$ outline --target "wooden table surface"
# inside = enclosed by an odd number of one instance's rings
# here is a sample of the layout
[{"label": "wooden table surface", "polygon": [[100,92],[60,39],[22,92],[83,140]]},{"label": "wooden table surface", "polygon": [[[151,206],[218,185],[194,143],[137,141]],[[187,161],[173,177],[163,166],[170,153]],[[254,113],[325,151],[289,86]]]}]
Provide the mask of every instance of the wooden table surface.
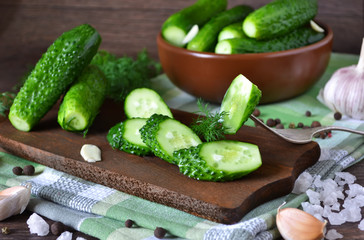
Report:
[{"label": "wooden table surface", "polygon": [[[11,89],[18,81],[28,67],[35,64],[46,49],[61,33],[79,24],[88,23],[94,26],[100,33],[103,39],[101,48],[120,56],[125,54],[135,57],[139,51],[146,47],[152,58],[158,59],[157,49],[155,39],[164,20],[172,13],[195,2],[195,0],[155,0],[151,1],[139,0],[107,0],[103,1],[89,0],[72,1],[68,0],[57,1],[53,0],[1,0],[0,5],[0,92]],[[327,24],[333,29],[334,35],[333,51],[348,53],[359,54],[361,43],[364,36],[364,0],[349,0],[345,1],[337,0],[318,0],[319,8],[317,19]],[[35,235],[30,235],[26,222],[31,213],[26,212],[21,215],[15,216],[0,222],[0,227],[6,226],[12,231],[10,235],[0,235],[0,239],[32,239],[47,240],[58,238],[50,234],[45,237],[39,237]],[[340,226],[327,226],[328,230],[333,228],[344,235],[344,239],[364,239],[364,232],[358,229],[358,223],[347,223]],[[355,165],[347,170],[357,176],[357,183],[364,185],[364,161]],[[248,0],[244,1],[230,0],[229,7],[239,4],[248,4],[257,8],[271,0]],[[96,239],[74,231],[74,237],[81,236],[87,239]],[[50,224],[53,220],[47,220]]]}]

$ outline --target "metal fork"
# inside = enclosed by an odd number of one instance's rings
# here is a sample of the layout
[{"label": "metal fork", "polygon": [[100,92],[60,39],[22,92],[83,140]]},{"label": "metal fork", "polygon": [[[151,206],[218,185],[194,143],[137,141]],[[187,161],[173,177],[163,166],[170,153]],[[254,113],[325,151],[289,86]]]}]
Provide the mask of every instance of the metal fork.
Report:
[{"label": "metal fork", "polygon": [[333,130],[350,132],[353,133],[357,134],[364,135],[364,131],[361,131],[343,127],[335,126],[322,126],[313,128],[301,129],[280,129],[272,128],[268,126],[263,122],[259,119],[253,115],[249,117],[256,123],[262,126],[275,134],[280,137],[289,142],[297,144],[303,144],[311,142],[313,137],[317,134],[321,132]]}]

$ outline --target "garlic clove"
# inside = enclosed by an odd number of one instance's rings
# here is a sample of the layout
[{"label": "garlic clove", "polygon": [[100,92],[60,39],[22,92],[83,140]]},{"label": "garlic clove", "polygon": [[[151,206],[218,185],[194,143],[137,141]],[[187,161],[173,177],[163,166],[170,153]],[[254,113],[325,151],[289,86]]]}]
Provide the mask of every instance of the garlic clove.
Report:
[{"label": "garlic clove", "polygon": [[318,240],[322,239],[324,235],[324,230],[327,222],[322,222],[313,216],[301,210],[294,208],[290,208],[280,209],[279,207],[276,217],[276,224],[281,235],[285,240]]},{"label": "garlic clove", "polygon": [[21,214],[25,209],[29,202],[31,193],[31,186],[29,183],[26,187],[22,186],[17,186],[5,189],[6,190],[0,191],[0,221],[1,221],[9,217],[17,214]]}]

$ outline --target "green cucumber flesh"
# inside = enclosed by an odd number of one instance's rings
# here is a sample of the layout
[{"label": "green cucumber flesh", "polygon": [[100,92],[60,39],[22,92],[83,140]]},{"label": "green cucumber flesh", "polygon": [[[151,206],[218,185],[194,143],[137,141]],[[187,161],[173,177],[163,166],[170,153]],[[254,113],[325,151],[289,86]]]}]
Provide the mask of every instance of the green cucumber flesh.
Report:
[{"label": "green cucumber flesh", "polygon": [[124,109],[125,113],[128,118],[148,118],[154,114],[160,114],[168,116],[173,117],[171,112],[169,108],[159,94],[153,90],[148,88],[138,88],[131,91],[127,96],[124,103]]},{"label": "green cucumber flesh", "polygon": [[207,22],[200,30],[197,34],[187,45],[187,49],[195,51],[208,52],[214,51],[214,48],[217,42],[219,33],[224,27],[238,21],[242,22],[247,15],[253,11],[252,7],[245,5],[238,5],[238,6],[222,12],[217,15]]},{"label": "green cucumber flesh", "polygon": [[261,97],[261,92],[257,86],[255,85],[244,76],[240,74],[233,80],[225,94],[223,99],[221,105],[220,111],[226,113],[223,120],[222,124],[226,129],[226,134],[235,134],[247,120],[259,102]]},{"label": "green cucumber flesh", "polygon": [[70,131],[83,131],[89,128],[92,124],[102,105],[105,98],[107,87],[107,81],[104,75],[98,67],[91,65],[89,65],[72,85],[65,95],[59,109],[57,119],[60,126],[64,129]]},{"label": "green cucumber flesh", "polygon": [[196,24],[200,26],[204,25],[210,18],[221,12],[225,10],[227,6],[227,0],[216,0],[212,1],[208,0],[197,0],[194,4],[187,7],[169,16],[167,20],[163,23],[161,32],[164,39],[171,44],[179,47],[183,47],[185,45],[183,41],[188,33],[192,27]]},{"label": "green cucumber flesh", "polygon": [[225,27],[221,30],[218,36],[218,42],[223,41],[221,40],[236,38],[241,38],[246,37],[246,36],[242,29],[242,23],[240,22],[236,22]]},{"label": "green cucumber flesh", "polygon": [[174,159],[173,154],[174,151],[184,148],[188,148],[192,146],[196,146],[202,143],[199,137],[188,127],[177,120],[171,118],[164,115],[154,114],[148,120],[146,124],[140,130],[141,136],[145,144],[153,151],[154,155],[159,157],[170,163],[176,163],[176,159]]},{"label": "green cucumber flesh", "polygon": [[260,152],[258,146],[253,144],[231,140],[222,140],[213,142],[203,143],[197,146],[188,149],[184,149],[174,152],[175,159],[180,159],[178,165],[181,173],[187,176],[198,180],[211,181],[229,181],[238,179],[258,169],[262,164]]},{"label": "green cucumber flesh", "polygon": [[275,0],[256,10],[247,16],[242,25],[243,30],[248,37],[259,39],[269,39],[281,36],[297,28],[306,24],[316,16],[318,8],[317,0]]},{"label": "green cucumber flesh", "polygon": [[215,49],[215,53],[220,54],[232,54],[255,53],[260,53],[281,51],[293,49],[309,45],[319,41],[325,37],[325,33],[318,32],[307,26],[303,26],[283,36],[266,40],[258,40],[251,38],[244,37],[242,38],[226,39],[221,41],[216,45]]},{"label": "green cucumber flesh", "polygon": [[110,129],[108,134],[107,139],[110,144],[114,149],[118,149],[122,151],[141,156],[150,155],[151,151],[147,145],[143,141],[140,134],[140,130],[146,123],[148,119],[136,118],[131,118],[133,119],[128,119],[124,121],[117,124]]},{"label": "green cucumber flesh", "polygon": [[9,116],[10,121],[16,129],[23,131],[30,131],[51,108],[90,62],[93,57],[96,53],[101,42],[101,38],[97,31],[89,25],[84,24],[62,34],[46,51],[36,65],[26,80],[23,86],[18,93],[10,109]]}]

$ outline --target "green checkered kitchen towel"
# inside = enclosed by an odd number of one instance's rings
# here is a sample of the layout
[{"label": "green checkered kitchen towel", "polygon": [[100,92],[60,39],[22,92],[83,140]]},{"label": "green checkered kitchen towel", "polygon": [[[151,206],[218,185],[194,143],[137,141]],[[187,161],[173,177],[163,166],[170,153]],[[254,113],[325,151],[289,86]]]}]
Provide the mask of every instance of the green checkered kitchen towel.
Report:
[{"label": "green checkered kitchen towel", "polygon": [[[274,239],[280,236],[275,226],[275,215],[277,207],[286,201],[285,207],[300,207],[300,204],[308,199],[307,194],[290,194],[261,205],[246,215],[239,223],[232,225],[218,224],[186,213],[175,209],[120,192],[104,186],[92,183],[70,175],[25,160],[9,154],[0,152],[0,189],[30,182],[32,183],[32,197],[28,209],[56,221],[60,221],[67,225],[92,236],[102,239],[154,239],[153,232],[156,227],[164,227],[168,233],[165,238],[200,239]],[[345,118],[339,121],[334,121],[333,113],[318,101],[316,97],[319,91],[335,70],[340,67],[356,64],[358,56],[333,53],[327,70],[321,80],[305,94],[293,99],[283,102],[259,106],[263,119],[279,117],[286,126],[291,122],[303,122],[306,126],[316,119],[325,125],[343,125],[350,128],[364,130],[364,122]],[[333,178],[335,172],[341,171],[363,159],[364,155],[364,137],[343,132],[333,132],[330,139],[317,139],[322,151],[320,160],[313,166],[305,171],[314,177],[327,178]],[[196,99],[175,87],[164,74],[153,80],[154,89],[158,91],[170,107],[191,112],[197,111]],[[28,164],[35,165],[36,171],[35,176],[13,176],[11,169],[15,166],[24,166]],[[126,228],[124,224],[127,219],[133,220],[136,224],[131,228]],[[306,110],[311,110],[312,117],[308,118],[303,116]],[[212,109],[218,110],[218,106],[210,105]],[[251,121],[246,125],[254,125]]]}]

